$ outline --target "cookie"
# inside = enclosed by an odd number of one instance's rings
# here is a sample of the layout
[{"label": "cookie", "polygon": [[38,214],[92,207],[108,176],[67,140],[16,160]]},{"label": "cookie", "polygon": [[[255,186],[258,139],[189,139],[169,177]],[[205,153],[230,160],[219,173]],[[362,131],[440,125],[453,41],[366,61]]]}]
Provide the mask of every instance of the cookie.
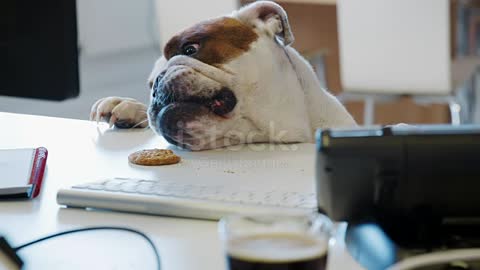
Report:
[{"label": "cookie", "polygon": [[173,151],[164,149],[147,149],[145,150],[141,150],[133,153],[129,155],[128,160],[133,164],[150,166],[175,164],[180,162],[181,158],[174,153]]}]

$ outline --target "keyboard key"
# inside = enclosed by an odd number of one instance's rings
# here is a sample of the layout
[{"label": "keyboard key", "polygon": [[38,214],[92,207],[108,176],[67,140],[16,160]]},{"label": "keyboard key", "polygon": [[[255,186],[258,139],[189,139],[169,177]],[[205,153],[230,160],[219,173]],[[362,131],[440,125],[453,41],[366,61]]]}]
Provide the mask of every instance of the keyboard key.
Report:
[{"label": "keyboard key", "polygon": [[123,183],[120,187],[121,191],[129,193],[133,193],[137,192],[137,188],[138,186],[137,182],[125,182],[127,183]]},{"label": "keyboard key", "polygon": [[105,186],[100,184],[91,184],[86,188],[93,190],[104,190]]},{"label": "keyboard key", "polygon": [[138,193],[143,194],[148,194],[146,195],[154,194],[156,190],[152,189],[152,186],[146,185],[139,185],[137,188]]},{"label": "keyboard key", "polygon": [[249,198],[250,192],[246,191],[240,191],[232,193],[232,198],[231,196],[232,201],[237,202],[247,203],[249,202]]},{"label": "keyboard key", "polygon": [[90,184],[91,183],[86,183],[88,184],[81,184],[72,186],[72,188],[83,189],[87,189]]}]

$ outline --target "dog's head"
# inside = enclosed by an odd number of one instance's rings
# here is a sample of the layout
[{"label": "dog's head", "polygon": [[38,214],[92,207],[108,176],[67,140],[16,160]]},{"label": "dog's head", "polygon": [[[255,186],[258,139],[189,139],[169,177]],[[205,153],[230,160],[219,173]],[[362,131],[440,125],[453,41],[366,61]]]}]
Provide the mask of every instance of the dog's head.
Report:
[{"label": "dog's head", "polygon": [[272,141],[272,128],[294,133],[280,136],[277,142],[296,140],[308,139],[311,134],[310,126],[304,122],[308,118],[304,104],[304,95],[298,84],[300,83],[286,50],[293,41],[292,35],[285,11],[278,5],[272,2],[264,1],[251,4],[227,16],[201,22],[172,37],[164,48],[164,55],[156,62],[149,79],[151,90],[151,101],[148,112],[149,124],[158,133],[166,138],[170,143],[193,150],[207,149],[246,142],[261,142]]}]

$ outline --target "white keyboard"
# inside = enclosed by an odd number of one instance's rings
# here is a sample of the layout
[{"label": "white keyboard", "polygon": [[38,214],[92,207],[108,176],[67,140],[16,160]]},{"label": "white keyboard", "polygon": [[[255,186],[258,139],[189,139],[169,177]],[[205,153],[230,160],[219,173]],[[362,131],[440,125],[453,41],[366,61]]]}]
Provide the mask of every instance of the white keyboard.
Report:
[{"label": "white keyboard", "polygon": [[226,215],[233,214],[273,214],[278,213],[295,215],[315,212],[317,208],[316,193],[305,193],[276,190],[249,190],[220,185],[216,186],[187,184],[169,181],[123,178],[114,178],[90,183],[78,185],[65,189],[58,190],[57,203],[71,207],[107,209],[111,210],[193,218],[217,220]]}]

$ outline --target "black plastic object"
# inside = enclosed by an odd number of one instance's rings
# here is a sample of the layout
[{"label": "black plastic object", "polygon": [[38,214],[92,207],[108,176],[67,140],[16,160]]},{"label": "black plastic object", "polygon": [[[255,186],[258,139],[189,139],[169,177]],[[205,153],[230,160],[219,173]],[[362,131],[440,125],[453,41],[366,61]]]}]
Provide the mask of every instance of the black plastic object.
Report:
[{"label": "black plastic object", "polygon": [[348,130],[334,129],[319,130],[317,134],[318,153],[317,158],[317,191],[319,195],[319,208],[333,219],[339,221],[357,222],[369,218],[374,218],[395,242],[403,245],[432,243],[442,233],[442,227],[447,219],[457,224],[471,225],[480,219],[480,125],[423,125],[413,126],[374,127]]},{"label": "black plastic object", "polygon": [[62,100],[79,95],[78,53],[77,35],[76,4],[74,0],[29,1],[25,0],[2,0],[0,6],[0,95],[56,100]]},{"label": "black plastic object", "polygon": [[8,242],[4,237],[0,237],[0,269],[13,270],[21,269],[24,263],[23,262],[21,258],[17,255],[15,250]]}]

